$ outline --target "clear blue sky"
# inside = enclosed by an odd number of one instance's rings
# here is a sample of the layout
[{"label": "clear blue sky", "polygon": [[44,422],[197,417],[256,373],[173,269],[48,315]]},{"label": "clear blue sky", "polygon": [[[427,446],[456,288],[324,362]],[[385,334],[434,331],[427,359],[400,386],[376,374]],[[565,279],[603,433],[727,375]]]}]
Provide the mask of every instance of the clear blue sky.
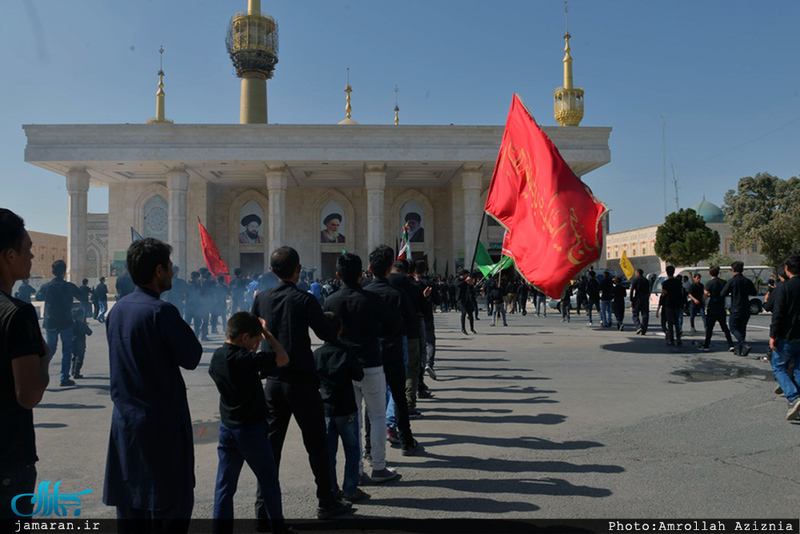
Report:
[{"label": "clear blue sky", "polygon": [[[584,126],[611,126],[611,163],[584,178],[611,210],[612,232],[663,222],[665,204],[662,169],[662,116],[666,119],[667,203],[670,212],[676,208],[672,166],[678,181],[680,207],[690,207],[704,198],[719,205],[740,177],[766,171],[784,178],[800,175],[800,45],[797,40],[800,2],[724,0],[654,2],[571,0],[569,16],[575,84],[586,89]],[[513,92],[519,93],[542,126],[554,125],[552,91],[562,84],[564,5],[561,0],[471,1],[262,0],[262,9],[276,18],[280,29],[280,61],[269,85],[269,114],[271,123],[332,124],[344,118],[346,68],[350,68],[353,92],[353,118],[363,124],[391,124],[397,84],[402,124],[504,124]],[[168,117],[178,123],[238,123],[239,87],[224,45],[226,26],[233,13],[246,10],[247,0],[107,1],[4,0],[0,9],[0,55],[4,78],[0,88],[0,205],[22,214],[30,230],[66,234],[67,200],[64,178],[25,163],[22,124],[141,123],[154,116],[159,46],[163,44]],[[89,211],[107,212],[107,189],[91,188]]]}]

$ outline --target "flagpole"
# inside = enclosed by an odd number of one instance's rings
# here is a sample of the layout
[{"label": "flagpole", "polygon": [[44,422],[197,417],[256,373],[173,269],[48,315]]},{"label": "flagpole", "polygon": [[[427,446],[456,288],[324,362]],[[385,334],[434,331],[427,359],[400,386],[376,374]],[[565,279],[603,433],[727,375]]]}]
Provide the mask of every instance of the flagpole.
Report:
[{"label": "flagpole", "polygon": [[474,249],[471,263],[469,271],[473,271],[477,250],[478,242],[480,242],[480,238],[486,217],[486,212],[483,210],[482,215],[481,222]]}]

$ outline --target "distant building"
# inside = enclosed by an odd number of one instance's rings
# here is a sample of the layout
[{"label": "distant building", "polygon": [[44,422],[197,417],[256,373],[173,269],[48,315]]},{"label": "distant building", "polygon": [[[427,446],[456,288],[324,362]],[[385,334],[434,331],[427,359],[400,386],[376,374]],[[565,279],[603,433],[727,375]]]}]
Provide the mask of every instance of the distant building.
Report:
[{"label": "distant building", "polygon": [[67,237],[53,234],[29,231],[29,234],[33,243],[31,252],[34,256],[32,260],[31,278],[52,278],[52,263],[57,260],[65,260],[67,256]]},{"label": "distant building", "polygon": [[[606,235],[606,260],[608,267],[619,271],[619,260],[624,252],[635,268],[641,268],[645,273],[665,270],[666,264],[655,253],[656,232],[660,225],[655,225]],[[725,222],[722,210],[714,204],[704,199],[691,208],[703,218],[708,227],[718,232],[720,236],[720,245],[719,254],[729,256],[732,261],[738,260],[742,261],[747,265],[763,265],[766,260],[760,252],[760,245],[744,248],[736,246],[733,240],[731,226]],[[708,262],[700,262],[699,265],[708,265]]]}]

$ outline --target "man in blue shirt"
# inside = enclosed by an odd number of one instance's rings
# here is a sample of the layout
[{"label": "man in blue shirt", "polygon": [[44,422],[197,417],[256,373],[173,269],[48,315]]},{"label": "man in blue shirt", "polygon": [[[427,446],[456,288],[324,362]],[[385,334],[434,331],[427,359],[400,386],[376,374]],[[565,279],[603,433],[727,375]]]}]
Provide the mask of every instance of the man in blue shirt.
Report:
[{"label": "man in blue shirt", "polygon": [[175,306],[159,299],[161,293],[170,289],[173,275],[170,246],[152,237],[131,243],[127,255],[127,265],[136,288],[113,307],[107,318],[107,331],[110,365],[110,393],[114,406],[112,417],[103,499],[105,504],[117,507],[119,532],[187,532],[193,506],[194,460],[191,420],[186,394],[186,387],[179,368],[195,369],[200,361],[203,349],[189,326],[181,317]]},{"label": "man in blue shirt", "polygon": [[75,382],[70,379],[70,369],[72,358],[73,326],[72,313],[73,299],[81,299],[81,292],[75,284],[64,280],[67,268],[65,260],[56,260],[52,265],[53,279],[43,285],[36,294],[37,301],[45,301],[43,326],[46,332],[46,341],[50,349],[50,360],[54,356],[57,350],[59,335],[62,343],[62,357],[60,379],[60,386],[74,386]]}]

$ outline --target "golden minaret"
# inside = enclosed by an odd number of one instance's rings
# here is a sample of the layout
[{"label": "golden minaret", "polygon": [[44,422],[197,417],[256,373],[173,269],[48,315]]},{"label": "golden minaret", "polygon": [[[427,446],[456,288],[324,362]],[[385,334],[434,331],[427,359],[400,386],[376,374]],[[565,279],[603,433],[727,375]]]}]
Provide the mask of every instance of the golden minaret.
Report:
[{"label": "golden minaret", "polygon": [[350,84],[349,73],[349,67],[347,70],[347,82],[345,90],[346,94],[346,105],[345,109],[346,113],[346,119],[342,120],[337,124],[344,125],[354,125],[358,123],[351,118],[352,111],[351,98],[351,94],[353,90]]},{"label": "golden minaret", "polygon": [[394,122],[395,125],[399,125],[399,111],[398,98],[398,94],[399,90],[397,86],[395,87],[396,99],[396,104],[394,110],[395,113]]},{"label": "golden minaret", "polygon": [[158,72],[159,80],[157,95],[157,108],[156,117],[147,120],[147,124],[173,124],[173,121],[165,118],[165,93],[163,89],[164,86],[163,81],[164,74],[163,67],[163,54],[164,50],[162,45],[159,51],[161,55],[160,71]]},{"label": "golden minaret", "polygon": [[[571,36],[568,31],[568,18],[564,37],[566,42],[565,46],[564,69],[564,85],[554,91],[554,114],[556,122],[561,126],[578,126],[583,118],[584,108],[584,89],[573,86],[572,59],[570,54],[570,50],[569,40]],[[565,17],[567,17],[568,9],[565,1]]]},{"label": "golden minaret", "polygon": [[241,95],[240,124],[260,123],[267,123],[267,80],[272,78],[274,69],[278,61],[278,29],[276,21],[268,15],[261,13],[261,0],[248,0],[248,13],[239,13],[232,18],[226,39],[226,47],[235,67],[237,76],[241,78]]}]

